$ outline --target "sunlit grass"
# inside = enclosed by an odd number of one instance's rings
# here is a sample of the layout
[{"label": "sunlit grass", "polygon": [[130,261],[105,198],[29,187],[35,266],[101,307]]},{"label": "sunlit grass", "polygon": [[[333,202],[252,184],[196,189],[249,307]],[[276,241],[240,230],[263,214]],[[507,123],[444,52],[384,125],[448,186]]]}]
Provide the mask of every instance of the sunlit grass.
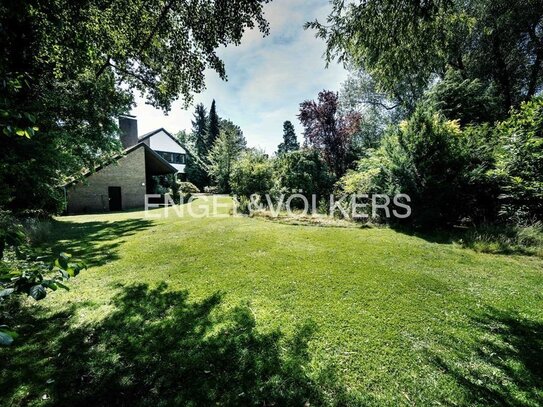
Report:
[{"label": "sunlit grass", "polygon": [[[304,361],[303,372],[318,388],[321,382],[324,395],[308,402],[389,405],[486,405],[490,404],[539,405],[543,402],[542,348],[543,334],[543,263],[540,258],[479,253],[456,244],[441,244],[382,228],[369,229],[289,225],[258,218],[222,216],[177,217],[170,208],[168,217],[145,219],[143,212],[78,216],[59,218],[53,226],[51,241],[58,250],[68,250],[92,266],[70,282],[71,292],[56,292],[43,302],[50,315],[74,306],[78,309],[63,324],[64,331],[98,324],[117,310],[118,303],[111,299],[125,287],[143,282],[153,288],[165,281],[169,291],[188,291],[188,302],[198,303],[218,292],[222,295],[221,310],[232,310],[239,306],[246,307],[256,320],[256,330],[263,334],[279,331],[289,337],[303,324],[312,323],[316,330],[308,341],[309,358]],[[16,403],[40,404],[42,393],[55,384],[47,384],[19,375],[17,379],[10,378],[8,391],[3,384],[0,396]],[[21,358],[31,352],[46,371],[39,379],[47,378],[48,358],[62,357],[46,352],[55,347],[44,342],[45,351],[24,344],[31,334],[30,329],[12,356],[4,353],[1,358]],[[206,200],[198,200],[193,205],[207,205]],[[226,216],[230,209],[222,208],[220,212]],[[55,336],[42,339],[54,343]],[[163,215],[163,209],[153,211]],[[331,379],[338,387],[330,386]]]}]

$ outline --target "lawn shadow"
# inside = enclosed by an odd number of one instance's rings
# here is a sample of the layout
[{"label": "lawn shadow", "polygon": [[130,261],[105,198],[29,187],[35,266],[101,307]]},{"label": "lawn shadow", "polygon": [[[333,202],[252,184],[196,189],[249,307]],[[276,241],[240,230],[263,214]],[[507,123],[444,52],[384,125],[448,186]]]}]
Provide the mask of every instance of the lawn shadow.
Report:
[{"label": "lawn shadow", "polygon": [[471,319],[479,328],[479,335],[476,346],[467,352],[462,346],[460,341],[454,340],[448,345],[452,353],[447,352],[447,357],[432,354],[431,358],[438,368],[454,379],[464,391],[468,405],[531,406],[539,406],[543,404],[543,323],[527,319],[516,313],[510,313],[489,308],[484,314],[475,316]]},{"label": "lawn shadow", "polygon": [[216,294],[197,302],[189,302],[187,291],[169,291],[164,283],[153,289],[143,285],[124,287],[113,299],[114,311],[97,324],[72,327],[71,321],[75,308],[44,318],[33,318],[28,314],[20,330],[22,338],[14,349],[0,358],[4,370],[0,377],[1,397],[8,397],[1,405],[42,403],[57,406],[91,406],[252,405],[328,405],[332,399],[339,404],[348,397],[331,369],[323,369],[324,374],[317,377],[308,374],[311,359],[307,345],[316,330],[311,322],[300,325],[292,335],[286,336],[278,330],[266,333],[258,332],[253,314],[247,305],[228,309],[221,305],[222,295]]},{"label": "lawn shadow", "polygon": [[117,251],[123,242],[122,238],[133,235],[138,232],[152,227],[154,223],[150,220],[146,219],[125,219],[127,220],[109,221],[93,221],[81,223],[62,220],[63,221],[54,220],[52,224],[52,232],[47,242],[47,247],[51,249],[54,254],[65,252],[72,254],[74,258],[84,261],[89,266],[99,266],[118,259]]}]

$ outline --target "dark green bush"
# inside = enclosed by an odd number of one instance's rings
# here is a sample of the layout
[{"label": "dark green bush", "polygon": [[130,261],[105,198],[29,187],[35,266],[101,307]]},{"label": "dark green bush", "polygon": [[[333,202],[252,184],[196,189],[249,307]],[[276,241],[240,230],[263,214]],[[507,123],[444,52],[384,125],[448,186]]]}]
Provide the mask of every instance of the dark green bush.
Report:
[{"label": "dark green bush", "polygon": [[392,195],[400,193],[409,195],[411,199],[412,216],[404,221],[414,226],[426,228],[446,225],[463,221],[477,222],[490,219],[496,211],[496,198],[498,191],[492,178],[487,174],[493,165],[494,142],[491,128],[487,126],[470,127],[462,130],[457,121],[450,121],[430,106],[421,105],[409,120],[402,123],[386,135],[380,148],[375,151],[370,150],[359,162],[357,170],[349,172],[338,184],[342,190],[348,193],[375,193]]},{"label": "dark green bush", "polygon": [[326,163],[322,160],[317,151],[313,150],[300,150],[287,153],[278,158],[275,162],[274,167],[274,182],[273,191],[274,195],[297,193],[301,193],[309,197],[314,194],[320,197],[324,197],[332,192],[332,188],[335,180]]},{"label": "dark green bush", "polygon": [[234,163],[230,177],[230,183],[233,195],[236,195],[248,197],[253,194],[257,194],[261,196],[270,192],[273,184],[273,170],[272,161],[263,152],[252,150],[247,150],[241,157],[241,158]]}]

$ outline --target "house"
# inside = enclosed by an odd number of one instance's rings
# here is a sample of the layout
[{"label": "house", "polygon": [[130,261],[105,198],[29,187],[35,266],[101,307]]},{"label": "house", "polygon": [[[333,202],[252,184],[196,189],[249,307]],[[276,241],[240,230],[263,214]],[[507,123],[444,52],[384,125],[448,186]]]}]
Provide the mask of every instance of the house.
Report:
[{"label": "house", "polygon": [[119,119],[119,126],[121,130],[121,142],[124,148],[123,153],[114,158],[113,162],[85,173],[83,179],[69,183],[64,186],[66,202],[66,209],[68,213],[76,213],[114,211],[137,208],[143,208],[145,204],[145,195],[154,193],[154,177],[174,174],[177,179],[184,179],[187,151],[172,135],[162,128],[138,137],[137,124],[136,118],[132,116],[124,116]]}]

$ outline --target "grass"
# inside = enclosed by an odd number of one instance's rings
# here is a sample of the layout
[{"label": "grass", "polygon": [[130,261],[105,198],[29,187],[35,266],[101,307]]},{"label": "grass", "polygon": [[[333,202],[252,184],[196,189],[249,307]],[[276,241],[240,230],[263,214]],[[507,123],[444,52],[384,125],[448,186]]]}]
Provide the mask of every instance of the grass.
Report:
[{"label": "grass", "polygon": [[[400,405],[505,405],[534,406],[543,405],[543,260],[536,256],[481,253],[454,243],[441,243],[383,228],[355,228],[290,225],[259,218],[233,217],[175,217],[148,219],[140,212],[62,217],[52,224],[50,243],[57,251],[66,250],[88,262],[90,268],[70,282],[70,292],[54,292],[40,304],[27,301],[15,317],[20,335],[16,348],[0,350],[0,405]],[[196,201],[193,205],[207,205],[209,198]]]}]

